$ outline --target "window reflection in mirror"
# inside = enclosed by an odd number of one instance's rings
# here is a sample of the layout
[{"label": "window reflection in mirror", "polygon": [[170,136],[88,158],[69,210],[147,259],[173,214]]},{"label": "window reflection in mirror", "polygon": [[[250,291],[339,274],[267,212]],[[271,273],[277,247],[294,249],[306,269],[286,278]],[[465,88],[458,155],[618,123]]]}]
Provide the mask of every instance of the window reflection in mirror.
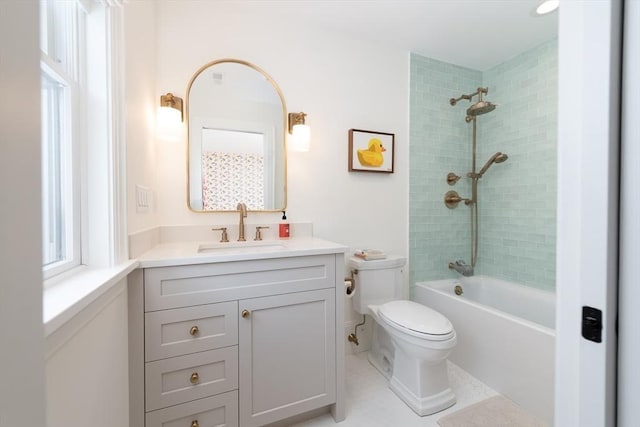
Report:
[{"label": "window reflection in mirror", "polygon": [[[242,201],[253,210],[264,210],[266,206],[274,206],[273,182],[275,169],[272,154],[273,150],[273,139],[262,133],[220,129],[202,128],[202,202],[203,210],[235,210],[238,201]],[[241,185],[228,186],[228,182],[241,183]]]},{"label": "window reflection in mirror", "polygon": [[238,203],[243,201],[251,211],[277,211],[286,208],[285,107],[281,92],[270,77],[253,65],[237,60],[223,60],[213,62],[201,68],[194,76],[189,86],[187,97],[187,111],[189,135],[189,207],[196,211],[222,211],[235,210]]}]

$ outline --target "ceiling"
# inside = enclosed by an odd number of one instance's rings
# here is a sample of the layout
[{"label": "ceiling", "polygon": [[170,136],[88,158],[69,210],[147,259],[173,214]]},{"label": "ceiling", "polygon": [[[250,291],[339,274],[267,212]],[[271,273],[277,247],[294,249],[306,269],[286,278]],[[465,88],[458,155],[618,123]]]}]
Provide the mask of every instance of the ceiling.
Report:
[{"label": "ceiling", "polygon": [[535,15],[535,9],[542,0],[279,0],[265,0],[252,3],[267,5],[271,13],[280,8],[279,13],[297,20],[332,30],[348,33],[355,37],[376,42],[394,45],[425,56],[462,66],[483,71],[506,60],[521,52],[551,39],[557,34],[557,11],[543,16]]}]

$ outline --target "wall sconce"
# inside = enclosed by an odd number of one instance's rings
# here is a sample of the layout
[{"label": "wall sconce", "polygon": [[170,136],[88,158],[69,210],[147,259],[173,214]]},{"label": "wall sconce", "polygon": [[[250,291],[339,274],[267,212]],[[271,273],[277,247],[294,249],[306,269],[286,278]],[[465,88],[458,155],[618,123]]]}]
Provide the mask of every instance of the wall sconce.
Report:
[{"label": "wall sconce", "polygon": [[171,93],[167,93],[166,95],[161,95],[160,100],[160,107],[156,118],[157,122],[157,127],[158,137],[163,140],[179,142],[182,130],[183,114],[183,100],[180,98],[175,96]]},{"label": "wall sconce", "polygon": [[288,130],[291,137],[289,147],[290,151],[307,152],[310,150],[310,128],[305,122],[306,113],[302,112],[298,113],[288,113]]}]

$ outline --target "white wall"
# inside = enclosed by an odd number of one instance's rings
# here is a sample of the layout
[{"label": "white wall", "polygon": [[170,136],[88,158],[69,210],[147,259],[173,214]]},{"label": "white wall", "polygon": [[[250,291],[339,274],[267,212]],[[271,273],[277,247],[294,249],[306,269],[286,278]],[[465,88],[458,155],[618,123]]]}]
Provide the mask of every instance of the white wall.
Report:
[{"label": "white wall", "polygon": [[[298,27],[293,21],[277,16],[270,16],[270,10],[255,2],[180,2],[162,0],[157,2],[157,73],[156,96],[169,91],[186,99],[186,87],[197,69],[211,60],[232,57],[249,61],[262,68],[275,79],[283,92],[289,111],[305,111],[312,134],[312,147],[310,153],[288,153],[288,200],[287,215],[290,221],[312,221],[316,236],[343,243],[351,247],[378,247],[393,253],[407,254],[408,160],[408,102],[409,54],[405,51],[352,39],[344,34],[336,34],[310,27]],[[158,222],[163,225],[228,223],[236,221],[237,214],[200,214],[191,212],[186,205],[186,146],[184,141],[180,144],[161,143],[157,147],[157,178]],[[351,173],[347,171],[348,128],[356,128],[396,133],[395,174]],[[280,215],[249,213],[248,222],[276,222]],[[130,165],[139,163],[133,155],[129,160]]]},{"label": "white wall", "polygon": [[0,345],[0,426],[45,426],[44,393],[44,355],[42,313],[42,277],[40,161],[40,83],[38,24],[38,1],[0,1],[0,92],[12,101],[0,103]]},{"label": "white wall", "polygon": [[[237,213],[209,214],[194,213],[187,206],[186,138],[178,144],[153,140],[153,129],[149,129],[149,114],[154,115],[160,95],[170,91],[186,100],[187,86],[194,73],[203,65],[216,59],[233,58],[249,61],[264,69],[278,84],[284,95],[288,112],[307,112],[307,122],[311,127],[312,147],[310,153],[288,153],[287,216],[291,222],[308,221],[313,223],[315,236],[345,244],[352,249],[366,247],[380,248],[390,253],[408,256],[408,167],[409,51],[355,39],[349,35],[297,24],[289,17],[273,15],[269,8],[257,2],[214,2],[157,0],[129,2],[126,6],[127,96],[128,233],[160,225],[192,225],[231,223],[237,221]],[[348,132],[350,128],[395,133],[395,170],[394,174],[348,173]],[[136,183],[152,187],[156,204],[150,213],[137,213],[134,205]],[[274,223],[280,219],[280,214],[250,213],[246,223]],[[350,322],[354,314],[347,303],[345,321]],[[408,273],[404,281],[408,294]],[[151,90],[155,78],[155,91]]]},{"label": "white wall", "polygon": [[141,213],[136,212],[136,184],[151,188],[156,188],[156,177],[159,169],[156,161],[155,116],[161,93],[155,91],[155,42],[155,6],[153,0],[137,0],[124,5],[125,35],[125,88],[127,163],[127,206],[128,232],[132,233],[158,225],[158,215],[153,202],[149,212]]},{"label": "white wall", "polygon": [[128,426],[129,420],[128,334],[127,282],[125,278],[105,295],[93,303],[47,338],[46,375],[46,411],[48,427],[62,427],[90,425],[94,427]]}]

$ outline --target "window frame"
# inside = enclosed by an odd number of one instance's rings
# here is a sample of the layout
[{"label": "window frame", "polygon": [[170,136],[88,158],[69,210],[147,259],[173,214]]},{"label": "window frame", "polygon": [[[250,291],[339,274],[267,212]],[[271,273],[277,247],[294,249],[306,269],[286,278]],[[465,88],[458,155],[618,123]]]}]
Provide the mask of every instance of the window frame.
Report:
[{"label": "window frame", "polygon": [[[61,246],[60,251],[60,259],[47,263],[43,260],[43,272],[46,278],[60,273],[81,264],[80,235],[81,231],[80,214],[80,195],[75,176],[79,170],[79,159],[77,147],[77,121],[73,117],[78,110],[73,101],[75,90],[51,68],[42,63],[41,79],[49,79],[52,85],[57,85],[61,89],[51,102],[58,105],[48,107],[42,106],[45,117],[44,109],[56,109],[53,114],[46,114],[47,119],[43,119],[43,161],[42,165],[43,181],[43,206],[51,205],[44,202],[44,198],[51,194],[45,183],[53,174],[46,168],[53,163],[56,170],[54,179],[58,181],[57,190],[58,194],[54,203],[59,204],[60,217],[58,222],[43,213],[43,231],[48,230],[45,221],[58,223],[50,226],[51,229],[60,225],[61,230],[54,231]],[[51,139],[55,145],[53,148],[44,142],[45,126],[51,130]],[[59,150],[57,154],[57,161],[51,161],[46,151]],[[52,233],[45,233],[44,238]],[[49,243],[43,241],[43,245]]]},{"label": "window frame", "polygon": [[[46,1],[46,16],[41,17],[41,30],[47,33],[41,37],[41,79],[47,79],[62,88],[57,108],[58,133],[52,137],[58,139],[59,157],[59,169],[61,220],[59,224],[63,229],[57,231],[63,249],[59,260],[46,264],[43,250],[43,278],[49,279],[83,264],[83,253],[87,251],[82,246],[83,217],[82,209],[83,201],[82,183],[86,181],[82,165],[82,159],[86,141],[86,118],[84,104],[86,86],[84,80],[87,58],[85,40],[86,11],[79,2],[63,3],[63,8],[56,9],[55,0]],[[43,199],[46,192],[45,160],[47,162],[44,133],[47,129],[43,128],[42,142],[43,146]],[[43,206],[43,232],[48,217]],[[45,106],[41,107],[44,122]],[[47,111],[49,119],[54,116]]]},{"label": "window frame", "polygon": [[[72,99],[76,114],[72,132],[77,143],[73,148],[73,158],[76,163],[73,181],[75,224],[74,247],[80,250],[73,263],[44,272],[44,289],[60,284],[86,270],[98,270],[115,266],[128,261],[126,194],[126,169],[124,89],[125,72],[123,62],[124,50],[124,6],[122,0],[64,0],[65,7],[72,4],[78,17],[74,29],[77,40],[78,52],[84,53],[84,60],[72,67],[62,65],[42,52],[42,63],[63,75],[67,74],[75,76],[79,89]],[[49,33],[50,19],[41,18],[41,30]],[[62,0],[40,0],[47,3]],[[46,45],[47,51],[53,52],[52,48]]]}]

